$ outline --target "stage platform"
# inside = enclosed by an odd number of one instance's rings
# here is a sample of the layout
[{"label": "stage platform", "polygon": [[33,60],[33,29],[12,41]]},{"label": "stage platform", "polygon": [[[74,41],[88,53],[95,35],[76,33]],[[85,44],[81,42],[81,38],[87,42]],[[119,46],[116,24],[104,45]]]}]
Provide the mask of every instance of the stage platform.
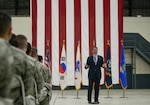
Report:
[{"label": "stage platform", "polygon": [[[109,91],[110,95],[111,98],[106,98],[107,96],[107,91],[106,89],[102,89],[101,91],[100,89],[100,98],[99,96],[100,105],[150,105],[150,89],[146,89],[142,90],[144,89],[132,90],[126,90],[125,94],[125,98],[119,98],[123,96],[123,92],[120,88],[120,90],[114,89],[112,89]],[[50,105],[89,105],[87,101],[87,90],[79,90],[79,94],[78,97],[79,97],[77,100],[77,92],[74,90],[65,90],[63,93],[63,98],[62,96],[62,92],[57,90],[53,90],[53,94],[52,99],[50,103]]]}]

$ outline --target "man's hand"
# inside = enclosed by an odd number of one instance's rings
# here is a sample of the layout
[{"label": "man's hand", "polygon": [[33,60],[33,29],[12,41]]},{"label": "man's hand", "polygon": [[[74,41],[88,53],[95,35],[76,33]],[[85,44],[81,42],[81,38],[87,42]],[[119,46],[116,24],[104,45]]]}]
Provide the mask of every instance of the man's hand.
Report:
[{"label": "man's hand", "polygon": [[108,67],[106,65],[106,63],[103,63],[102,67],[104,68]]},{"label": "man's hand", "polygon": [[89,65],[85,64],[85,69],[88,69],[89,67]]}]

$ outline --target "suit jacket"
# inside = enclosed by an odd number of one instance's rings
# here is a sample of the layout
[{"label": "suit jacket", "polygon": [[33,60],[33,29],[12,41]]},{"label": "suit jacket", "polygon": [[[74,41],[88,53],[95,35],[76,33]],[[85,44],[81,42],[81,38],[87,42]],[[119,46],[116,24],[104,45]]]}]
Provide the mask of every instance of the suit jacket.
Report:
[{"label": "suit jacket", "polygon": [[98,55],[98,57],[96,65],[95,64],[93,58],[93,56],[89,56],[87,59],[87,63],[86,63],[89,67],[88,78],[91,79],[96,79],[94,78],[99,79],[101,79],[101,68],[104,62],[103,61],[103,57]]}]

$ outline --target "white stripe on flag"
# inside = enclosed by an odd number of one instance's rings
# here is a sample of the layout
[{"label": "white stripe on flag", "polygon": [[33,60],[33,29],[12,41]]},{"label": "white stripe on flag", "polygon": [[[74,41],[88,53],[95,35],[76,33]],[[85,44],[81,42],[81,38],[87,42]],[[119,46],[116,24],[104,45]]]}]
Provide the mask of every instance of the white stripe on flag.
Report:
[{"label": "white stripe on flag", "polygon": [[44,51],[45,45],[44,47],[45,43],[44,41],[45,39],[45,0],[37,0],[37,44],[38,54],[42,55],[44,58]]},{"label": "white stripe on flag", "polygon": [[52,84],[56,86],[59,86],[59,32],[58,23],[59,25],[58,16],[58,0],[52,0]]},{"label": "white stripe on flag", "polygon": [[114,84],[118,84],[119,82],[119,55],[118,50],[119,52],[118,43],[119,38],[118,34],[119,36],[118,31],[118,0],[110,0],[110,12],[111,10],[110,14],[111,20],[110,18],[111,25],[110,23],[111,27],[111,34],[110,32],[111,36],[110,34],[111,38],[111,60],[112,62],[111,61],[112,68],[111,66],[112,70],[112,83]]},{"label": "white stripe on flag", "polygon": [[[98,48],[98,54],[102,56],[103,58],[104,56],[104,32],[103,25],[104,27],[103,23],[104,25],[103,18],[103,0],[96,0],[95,4],[96,2],[96,45]],[[102,75],[101,82],[100,84],[104,84],[104,70],[102,67],[101,71]]]},{"label": "white stripe on flag", "polygon": [[82,42],[81,40],[82,45],[81,43],[82,47],[82,56],[81,54],[82,58],[82,84],[84,85],[88,85],[88,70],[84,70],[86,69],[84,68],[87,58],[89,55],[89,33],[88,29],[89,31],[88,16],[88,0],[81,0],[81,38]]},{"label": "white stripe on flag", "polygon": [[75,68],[74,63],[74,0],[66,0],[66,41],[67,57],[67,85],[70,86],[74,86],[74,80],[73,82],[74,78],[74,66]]}]

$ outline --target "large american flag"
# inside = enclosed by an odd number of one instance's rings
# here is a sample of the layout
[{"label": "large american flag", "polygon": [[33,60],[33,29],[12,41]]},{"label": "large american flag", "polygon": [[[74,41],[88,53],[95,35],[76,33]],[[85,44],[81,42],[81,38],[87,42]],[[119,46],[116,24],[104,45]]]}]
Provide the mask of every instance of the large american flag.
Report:
[{"label": "large american flag", "polygon": [[[52,85],[59,86],[60,79],[59,76],[59,68],[63,43],[65,40],[66,60],[67,58],[66,64],[67,68],[66,70],[67,74],[66,78],[66,82],[68,86],[74,86],[75,78],[74,74],[76,59],[75,60],[77,49],[78,41],[80,41],[81,60],[82,74],[82,85],[88,85],[88,70],[85,70],[84,67],[88,56],[91,55],[91,50],[94,42],[98,48],[98,54],[106,58],[107,50],[107,42],[110,41],[111,55],[112,84],[118,84],[119,82],[120,57],[121,42],[120,42],[123,38],[123,0],[32,0],[32,42],[33,46],[37,47],[39,54],[45,56],[46,54],[46,47],[48,40],[50,47],[50,56],[52,75]],[[105,73],[102,68],[102,75],[101,84],[104,84],[105,78]]]}]

